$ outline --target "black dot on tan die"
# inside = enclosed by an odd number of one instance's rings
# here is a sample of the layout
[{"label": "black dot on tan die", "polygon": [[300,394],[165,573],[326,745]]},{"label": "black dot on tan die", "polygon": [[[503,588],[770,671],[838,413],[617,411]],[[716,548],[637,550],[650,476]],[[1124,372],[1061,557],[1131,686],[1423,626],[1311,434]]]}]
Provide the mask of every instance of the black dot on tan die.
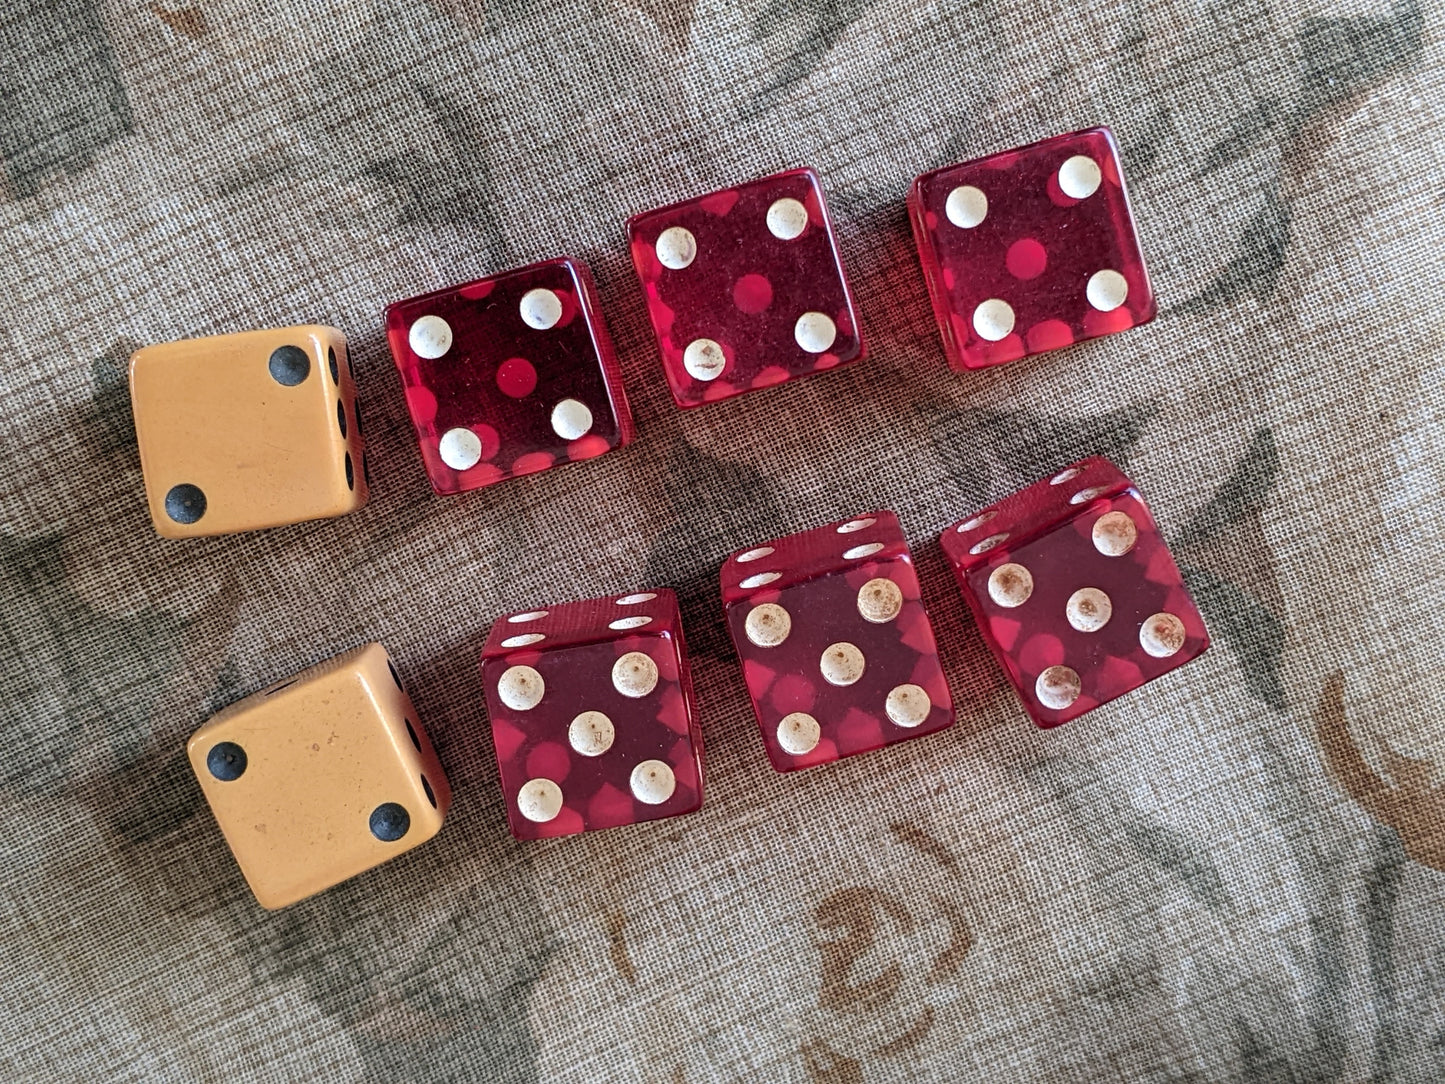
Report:
[{"label": "black dot on tan die", "polygon": [[270,356],[268,366],[270,374],[275,381],[284,386],[296,386],[306,380],[310,370],[310,359],[304,350],[294,345],[285,345],[276,349]]},{"label": "black dot on tan die", "polygon": [[244,748],[232,742],[224,741],[216,744],[208,752],[206,760],[207,768],[215,779],[222,781],[233,781],[241,777],[247,767],[248,760]]},{"label": "black dot on tan die", "polygon": [[328,348],[328,363],[330,372],[333,382],[339,383],[340,378],[337,357],[334,348]]},{"label": "black dot on tan die", "polygon": [[421,775],[421,780],[425,795],[433,809],[437,808],[437,801],[432,787],[425,775]]},{"label": "black dot on tan die", "polygon": [[355,421],[355,425],[358,436],[363,435],[363,425],[359,396],[352,401],[352,413]]},{"label": "black dot on tan die", "polygon": [[373,810],[369,819],[369,826],[372,833],[377,839],[386,842],[394,842],[404,837],[410,827],[410,817],[406,809],[398,803],[388,802],[380,805]]},{"label": "black dot on tan die", "polygon": [[207,500],[202,490],[193,484],[184,483],[173,486],[167,493],[164,502],[165,511],[169,518],[180,524],[193,524],[201,519],[207,509]]},{"label": "black dot on tan die", "polygon": [[344,460],[344,465],[345,473],[348,489],[354,489],[355,477],[354,467],[350,453],[346,452]]},{"label": "black dot on tan die", "polygon": [[337,417],[340,433],[344,440],[347,436],[347,424],[344,403],[338,399],[337,406]]},{"label": "black dot on tan die", "polygon": [[391,676],[398,689],[404,691],[404,687],[398,672],[392,661],[388,659],[387,665]]},{"label": "black dot on tan die", "polygon": [[411,741],[419,753],[422,747],[413,725],[409,719],[404,719],[406,728]]}]

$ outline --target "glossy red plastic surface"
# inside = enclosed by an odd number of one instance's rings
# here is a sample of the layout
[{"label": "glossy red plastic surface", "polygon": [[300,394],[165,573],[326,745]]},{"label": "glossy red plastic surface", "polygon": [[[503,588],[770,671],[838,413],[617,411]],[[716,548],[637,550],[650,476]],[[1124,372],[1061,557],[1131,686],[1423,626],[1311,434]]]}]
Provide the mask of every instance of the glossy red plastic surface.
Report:
[{"label": "glossy red plastic surface", "polygon": [[[690,408],[855,361],[864,356],[864,346],[819,180],[813,169],[801,168],[635,216],[627,223],[633,261],[642,285],[671,391],[679,407]],[[687,230],[696,254],[684,267],[665,266],[659,254],[659,239],[671,229]],[[727,362],[707,380],[696,377],[686,361],[689,345],[711,341],[719,346]],[[798,323],[805,314],[820,314],[833,324],[834,338],[824,349],[810,350],[801,345]],[[782,200],[806,210],[806,224],[799,213],[795,236],[779,236],[770,225],[770,211]]]},{"label": "glossy red plastic surface", "polygon": [[[592,458],[632,441],[634,429],[619,370],[586,267],[563,257],[388,305],[385,316],[391,353],[401,376],[427,474],[437,494],[455,494],[567,462]],[[438,357],[423,357],[414,350],[410,334],[419,320],[439,317],[451,331],[451,346]],[[522,300],[536,290],[551,291],[561,309],[555,324],[540,330],[522,319]],[[449,465],[442,440],[463,438]],[[578,432],[577,417],[591,418],[585,432]],[[558,409],[569,411],[557,426]]]},{"label": "glossy red plastic surface", "polygon": [[[1114,138],[1106,127],[1053,138],[1014,150],[927,173],[915,181],[907,198],[916,243],[950,365],[958,370],[982,368],[1137,326],[1154,318],[1156,303],[1139,247]],[[1095,164],[1094,190],[1082,199],[1069,197],[1061,185],[1061,168],[1079,156]],[[985,338],[975,320],[982,304],[1005,303],[1013,316],[1012,329],[998,338]],[[962,198],[951,218],[949,199],[957,189],[982,193],[987,207],[977,222],[982,205]],[[997,319],[983,319],[992,337],[1005,330]],[[1120,279],[1109,279],[1110,272],[1122,277],[1124,296],[1119,304]],[[1077,180],[1067,186],[1083,191]]]},{"label": "glossy red plastic surface", "polygon": [[[1096,457],[1075,464],[945,530],[940,542],[984,637],[1037,726],[1048,728],[1067,722],[1196,658],[1209,646],[1208,632],[1153,517],[1134,484],[1107,460]],[[1106,596],[1112,610],[1102,626],[1084,631],[1069,618],[1071,601],[1090,589]],[[1053,667],[1066,667],[1077,675],[1077,698],[1067,705],[1052,706],[1039,698],[1061,687],[1057,679],[1040,691],[1040,676]],[[1075,617],[1087,626],[1098,620],[1097,601],[1089,612]],[[1176,632],[1177,639],[1159,638],[1157,628]],[[1024,592],[1019,567],[1025,570],[1030,587]],[[1164,614],[1163,626],[1150,622]],[[1061,686],[1073,690],[1071,679]]]},{"label": "glossy red plastic surface", "polygon": [[[740,550],[725,561],[720,575],[727,619],[770,761],[779,772],[795,771],[946,729],[954,720],[953,705],[907,544],[894,513],[879,511]],[[852,646],[861,658],[862,675],[848,685],[835,684],[827,675],[840,673],[829,650],[840,643]],[[790,626],[781,638],[776,620],[760,635],[748,622],[768,615],[768,608],[782,608]]]},{"label": "glossy red plastic surface", "polygon": [[[494,624],[482,654],[482,674],[507,816],[513,834],[520,839],[551,837],[692,813],[702,806],[703,749],[677,601],[672,591],[658,590],[564,604],[505,616]],[[656,669],[656,685],[641,696],[625,695],[613,680],[613,667],[632,652],[646,655]],[[510,670],[528,666],[545,685],[535,705],[520,710],[505,703],[500,688]],[[537,780],[548,780],[561,790],[562,806],[552,818],[539,822],[522,814],[522,789]],[[661,802],[648,802],[637,797],[631,780],[639,765],[660,760],[672,775],[674,790]],[[604,752],[588,754],[569,732],[575,719],[591,711],[605,714],[614,732]]]}]

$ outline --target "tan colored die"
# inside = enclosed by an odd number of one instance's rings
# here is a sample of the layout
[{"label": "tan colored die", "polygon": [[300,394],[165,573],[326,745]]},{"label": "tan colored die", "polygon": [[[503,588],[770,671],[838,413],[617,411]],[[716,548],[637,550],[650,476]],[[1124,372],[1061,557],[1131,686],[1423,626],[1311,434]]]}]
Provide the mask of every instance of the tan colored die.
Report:
[{"label": "tan colored die", "polygon": [[177,538],[224,534],[341,515],[364,506],[369,493],[345,336],[335,328],[311,325],[183,341],[147,347],[133,354],[130,364],[130,391],[151,519],[160,535]]},{"label": "tan colored die", "polygon": [[328,661],[233,704],[209,720],[188,742],[188,756],[209,804],[240,867],[259,903],[269,909],[287,906],[424,843],[440,830],[451,799],[445,773],[385,650],[374,642]]}]

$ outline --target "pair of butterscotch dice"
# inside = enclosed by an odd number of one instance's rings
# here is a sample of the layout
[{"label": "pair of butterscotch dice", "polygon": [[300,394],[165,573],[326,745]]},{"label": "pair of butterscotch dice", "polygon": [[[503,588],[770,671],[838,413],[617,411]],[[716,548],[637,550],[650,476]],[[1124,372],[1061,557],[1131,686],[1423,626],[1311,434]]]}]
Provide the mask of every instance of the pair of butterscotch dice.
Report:
[{"label": "pair of butterscotch dice", "polygon": [[[677,600],[670,590],[659,588],[509,613],[496,620],[482,654],[481,671],[507,821],[520,839],[554,837],[696,812],[703,801],[703,738]],[[1138,489],[1112,463],[1097,458],[1081,461],[944,530],[940,543],[984,637],[1038,727],[1058,726],[1179,667],[1206,650],[1209,635]],[[221,713],[191,738],[190,759],[248,881],[264,906],[283,906],[417,845],[439,831],[451,795],[435,752],[389,658],[375,643],[258,693]],[[729,628],[770,763],[788,773],[944,731],[954,723],[954,704],[907,541],[895,514],[881,509],[739,550],[720,566],[721,618]]]}]

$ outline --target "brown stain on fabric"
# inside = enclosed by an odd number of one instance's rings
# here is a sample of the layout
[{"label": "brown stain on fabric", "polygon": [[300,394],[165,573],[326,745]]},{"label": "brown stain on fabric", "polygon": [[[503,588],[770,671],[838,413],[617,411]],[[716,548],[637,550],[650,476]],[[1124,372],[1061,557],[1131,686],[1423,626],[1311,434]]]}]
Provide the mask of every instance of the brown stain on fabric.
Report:
[{"label": "brown stain on fabric", "polygon": [[638,977],[637,969],[631,960],[625,937],[625,928],[628,916],[621,912],[611,912],[605,917],[609,957],[618,975],[630,984],[636,986]]},{"label": "brown stain on fabric", "polygon": [[148,9],[171,29],[194,40],[199,40],[206,32],[206,23],[203,11],[198,7],[193,5],[174,10],[167,9],[153,2]]},{"label": "brown stain on fabric", "polygon": [[974,943],[974,938],[963,910],[956,902],[937,895],[930,895],[936,909],[948,922],[951,936],[949,945],[936,957],[926,977],[929,983],[939,983],[953,977],[961,968]]},{"label": "brown stain on fabric", "polygon": [[896,822],[889,825],[891,833],[902,843],[914,849],[923,855],[936,861],[956,878],[961,878],[961,868],[955,856],[943,843],[919,827],[903,822]]},{"label": "brown stain on fabric", "polygon": [[905,933],[912,933],[914,926],[913,917],[897,899],[871,888],[858,887],[839,890],[824,898],[814,910],[814,919],[825,932],[841,931],[844,935],[836,940],[822,942],[819,947],[822,955],[821,981],[819,1004],[824,1010],[875,1009],[896,996],[904,980],[903,968],[894,960],[879,974],[870,979],[855,982],[851,976],[855,966],[871,951],[877,940],[880,914],[887,916]]},{"label": "brown stain on fabric", "polygon": [[1338,671],[1328,676],[1315,710],[1316,735],[1327,771],[1341,789],[1373,818],[1396,831],[1407,854],[1418,863],[1445,873],[1445,789],[1433,781],[1431,761],[1411,758],[1384,747],[1382,751],[1388,779],[1380,777],[1364,757],[1349,728],[1345,706],[1344,672]]},{"label": "brown stain on fabric", "polygon": [[918,1021],[897,1038],[878,1048],[874,1053],[891,1056],[904,1053],[918,1046],[931,1030],[935,1022],[935,1009],[930,1005],[926,1005]]},{"label": "brown stain on fabric", "polygon": [[863,1084],[864,1078],[861,1062],[857,1059],[845,1056],[833,1050],[820,1041],[816,1040],[801,1047],[805,1071],[811,1084]]}]

